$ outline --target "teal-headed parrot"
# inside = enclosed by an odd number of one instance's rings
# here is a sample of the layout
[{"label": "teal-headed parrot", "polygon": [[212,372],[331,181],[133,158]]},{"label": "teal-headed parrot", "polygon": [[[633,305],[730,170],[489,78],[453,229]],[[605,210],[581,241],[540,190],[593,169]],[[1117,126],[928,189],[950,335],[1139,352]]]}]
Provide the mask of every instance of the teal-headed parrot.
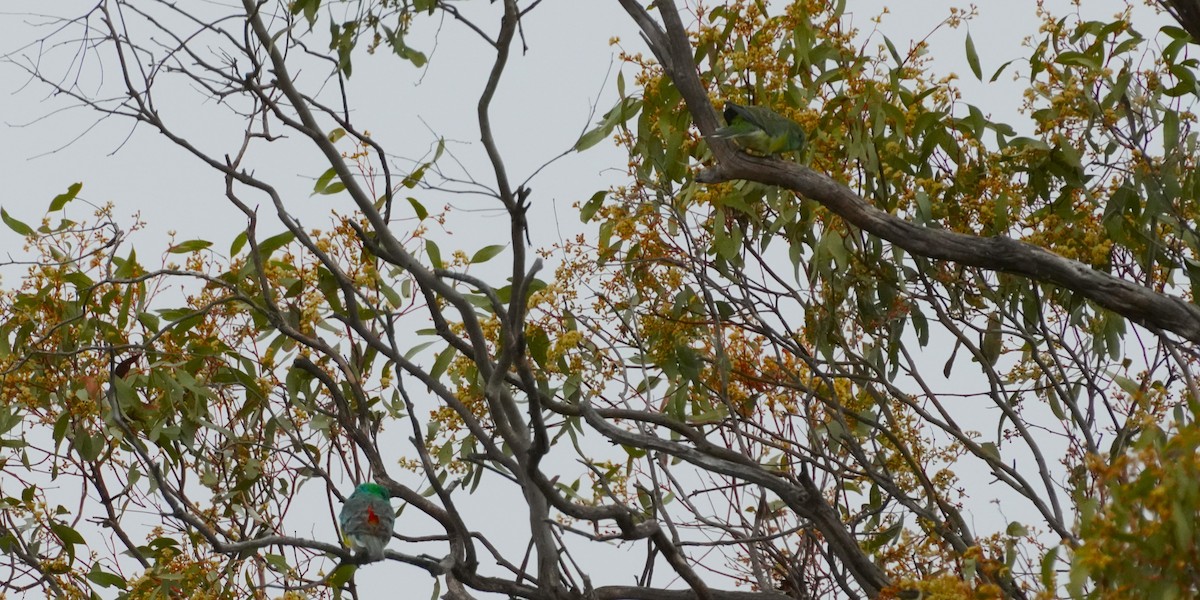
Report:
[{"label": "teal-headed parrot", "polygon": [[800,124],[766,107],[758,106],[743,106],[727,101],[723,114],[728,125],[715,130],[714,137],[729,139],[743,147],[767,156],[793,151],[800,151],[806,144],[806,135]]},{"label": "teal-headed parrot", "polygon": [[395,513],[391,505],[389,492],[383,486],[373,483],[362,483],[357,486],[354,491],[345,502],[339,515],[339,522],[344,539],[349,546],[356,550],[365,549],[372,562],[384,559],[384,549],[391,539],[395,520]]}]

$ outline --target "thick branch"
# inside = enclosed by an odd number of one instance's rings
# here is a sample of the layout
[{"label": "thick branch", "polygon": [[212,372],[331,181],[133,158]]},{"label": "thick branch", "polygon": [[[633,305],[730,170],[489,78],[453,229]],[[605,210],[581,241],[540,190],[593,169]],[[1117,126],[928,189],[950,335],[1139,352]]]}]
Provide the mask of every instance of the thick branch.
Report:
[{"label": "thick branch", "polygon": [[701,172],[697,179],[710,184],[739,178],[784,187],[820,203],[862,230],[894,243],[911,254],[1025,276],[1031,279],[1063,286],[1133,321],[1174,333],[1193,342],[1200,342],[1200,308],[1183,300],[1107,274],[1039,247],[1003,236],[984,237],[919,226],[874,207],[845,186],[834,181],[829,177],[793,163],[754,157],[739,153],[725,158],[715,167]]}]

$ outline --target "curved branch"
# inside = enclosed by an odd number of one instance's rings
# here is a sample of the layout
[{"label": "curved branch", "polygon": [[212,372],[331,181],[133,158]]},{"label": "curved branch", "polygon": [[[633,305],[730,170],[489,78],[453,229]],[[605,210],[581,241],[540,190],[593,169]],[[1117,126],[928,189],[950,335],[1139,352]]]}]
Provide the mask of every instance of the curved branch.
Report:
[{"label": "curved branch", "polygon": [[853,225],[894,244],[911,254],[1019,275],[1038,281],[1060,285],[1078,293],[1105,308],[1141,324],[1169,331],[1193,342],[1200,342],[1200,308],[1181,299],[1093,269],[1080,262],[1065,258],[1043,248],[1004,236],[984,237],[919,226],[874,207],[847,187],[827,176],[793,163],[733,153],[722,158],[718,166],[702,171],[696,181],[715,183],[736,179],[744,179],[784,187],[823,205]]},{"label": "curved branch", "polygon": [[580,402],[579,409],[587,423],[609,439],[629,446],[656,450],[681,459],[710,472],[718,473],[762,486],[778,495],[797,514],[812,521],[825,537],[835,555],[840,558],[869,596],[873,597],[889,583],[887,576],[859,547],[857,542],[846,530],[837,513],[823,498],[820,491],[812,481],[805,479],[799,485],[786,481],[744,455],[722,448],[723,452],[714,447],[709,451],[649,435],[628,431],[609,423],[587,402]]}]

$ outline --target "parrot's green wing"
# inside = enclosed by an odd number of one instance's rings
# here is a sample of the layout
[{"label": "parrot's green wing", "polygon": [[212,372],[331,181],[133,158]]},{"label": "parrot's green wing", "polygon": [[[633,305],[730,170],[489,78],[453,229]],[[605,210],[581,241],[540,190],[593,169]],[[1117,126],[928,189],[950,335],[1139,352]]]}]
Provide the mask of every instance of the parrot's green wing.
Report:
[{"label": "parrot's green wing", "polygon": [[743,106],[730,102],[725,105],[724,117],[728,125],[713,132],[715,137],[733,140],[741,146],[766,155],[771,155],[802,150],[806,142],[806,136],[802,127],[794,121],[768,108],[760,106]]}]

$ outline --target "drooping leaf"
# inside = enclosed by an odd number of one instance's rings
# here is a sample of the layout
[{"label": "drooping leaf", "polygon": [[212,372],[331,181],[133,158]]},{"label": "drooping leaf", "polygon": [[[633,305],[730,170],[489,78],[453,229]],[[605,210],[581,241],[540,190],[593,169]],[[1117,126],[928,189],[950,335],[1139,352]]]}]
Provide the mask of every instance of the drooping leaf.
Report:
[{"label": "drooping leaf", "polygon": [[425,247],[426,253],[430,260],[431,265],[435,268],[443,268],[444,266],[442,262],[440,250],[436,243],[428,239],[425,242]]},{"label": "drooping leaf", "polygon": [[28,225],[21,221],[10,216],[5,209],[0,208],[0,219],[12,230],[22,236],[28,236],[34,233],[33,229]]},{"label": "drooping leaf", "polygon": [[972,72],[977,79],[982,81],[982,73],[979,58],[971,35],[967,32],[965,44],[966,56],[970,68]]},{"label": "drooping leaf", "polygon": [[415,198],[411,197],[407,197],[408,201],[413,208],[419,220],[423,221],[428,215],[427,209]]}]

